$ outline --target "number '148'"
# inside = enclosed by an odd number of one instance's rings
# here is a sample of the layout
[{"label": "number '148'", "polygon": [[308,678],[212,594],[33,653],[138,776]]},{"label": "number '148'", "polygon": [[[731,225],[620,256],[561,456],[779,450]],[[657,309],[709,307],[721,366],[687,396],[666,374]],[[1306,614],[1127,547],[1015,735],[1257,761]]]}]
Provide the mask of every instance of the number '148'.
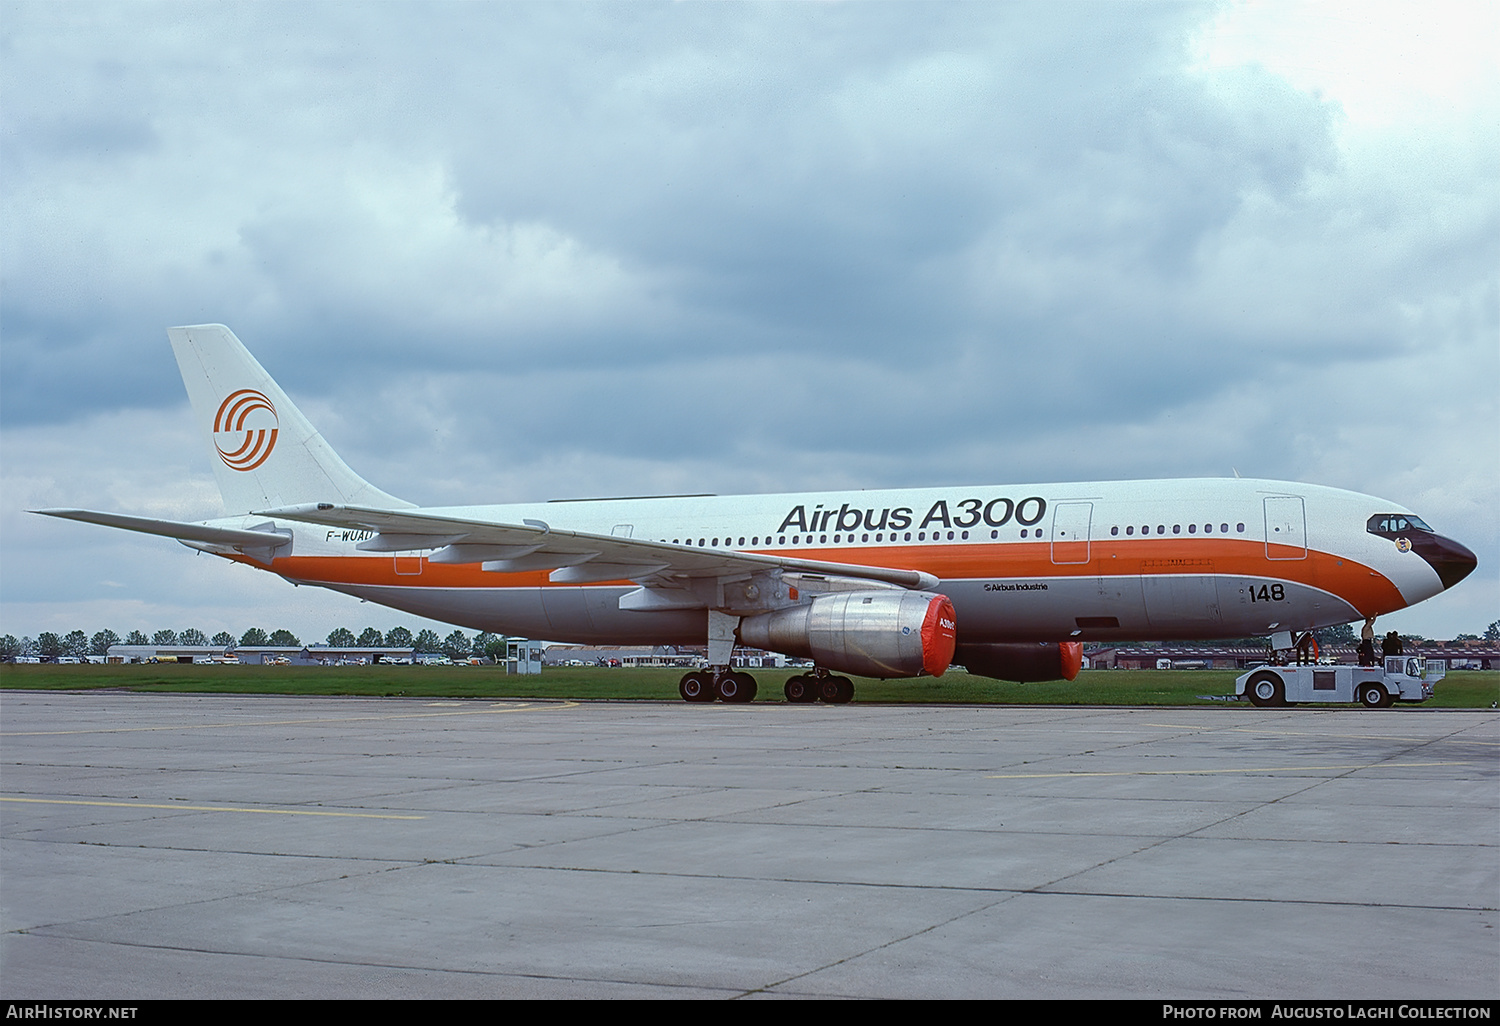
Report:
[{"label": "number '148'", "polygon": [[1274,584],[1272,585],[1262,585],[1258,589],[1251,585],[1249,592],[1252,602],[1284,601],[1285,595],[1283,584]]}]

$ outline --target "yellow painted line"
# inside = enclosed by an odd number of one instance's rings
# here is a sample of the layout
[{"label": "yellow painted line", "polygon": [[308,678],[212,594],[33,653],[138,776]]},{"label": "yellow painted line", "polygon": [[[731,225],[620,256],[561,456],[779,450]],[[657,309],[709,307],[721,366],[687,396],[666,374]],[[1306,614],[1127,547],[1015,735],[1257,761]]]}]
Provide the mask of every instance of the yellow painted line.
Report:
[{"label": "yellow painted line", "polygon": [[1156,770],[1041,773],[1019,774],[987,774],[986,779],[1028,779],[1045,778],[1178,775],[1244,774],[1317,771],[1324,772],[1343,772],[1376,768],[1429,768],[1449,766],[1472,765],[1472,761],[1456,761],[1452,762],[1377,763],[1341,766],[1300,766],[1183,770]]},{"label": "yellow painted line", "polygon": [[1205,724],[1190,725],[1186,724],[1160,724],[1154,723],[1145,725],[1163,729],[1192,730],[1215,734],[1226,733],[1236,733],[1268,734],[1284,737],[1306,737],[1427,743],[1437,740],[1489,746],[1500,746],[1500,742],[1469,738],[1458,735],[1411,737],[1399,735],[1343,733],[1329,730],[1317,731],[1279,730],[1268,727],[1239,726],[1231,727],[1221,727]]},{"label": "yellow painted line", "polygon": [[0,802],[28,803],[34,804],[94,806],[211,812],[230,812],[331,817],[412,820],[420,820],[426,817],[418,815],[378,814],[308,810],[295,810],[240,807],[196,806],[173,803],[165,804],[102,801],[41,799],[0,796]]},{"label": "yellow painted line", "polygon": [[99,728],[59,731],[0,732],[0,737],[44,736],[214,729],[252,727],[299,725],[326,723],[345,723],[491,714],[572,709],[581,706],[579,702],[564,701],[552,703],[522,704],[499,703],[485,708],[446,712],[427,712],[362,716],[326,717],[286,720],[252,720],[233,722],[135,727]]}]

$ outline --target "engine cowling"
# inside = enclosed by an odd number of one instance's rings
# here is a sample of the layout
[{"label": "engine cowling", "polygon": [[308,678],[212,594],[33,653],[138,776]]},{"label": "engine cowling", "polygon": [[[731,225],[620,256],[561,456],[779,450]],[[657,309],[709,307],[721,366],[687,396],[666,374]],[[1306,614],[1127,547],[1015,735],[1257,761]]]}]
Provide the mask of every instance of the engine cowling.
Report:
[{"label": "engine cowling", "polygon": [[839,672],[882,678],[941,676],[952,661],[956,639],[956,616],[951,602],[945,595],[906,591],[867,591],[818,596],[806,604],[744,618],[737,629],[740,643],[772,651],[814,659],[819,665]]},{"label": "engine cowling", "polygon": [[974,643],[958,646],[953,661],[967,669],[970,673],[1014,682],[1035,682],[1057,680],[1074,680],[1080,670],[1082,661],[1082,644],[1077,642],[1057,643]]}]

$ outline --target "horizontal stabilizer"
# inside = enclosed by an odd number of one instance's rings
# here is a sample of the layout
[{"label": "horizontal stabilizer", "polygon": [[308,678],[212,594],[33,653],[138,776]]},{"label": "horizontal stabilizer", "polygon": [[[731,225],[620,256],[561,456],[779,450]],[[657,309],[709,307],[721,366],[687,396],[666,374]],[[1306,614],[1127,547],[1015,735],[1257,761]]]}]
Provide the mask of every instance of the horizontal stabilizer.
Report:
[{"label": "horizontal stabilizer", "polygon": [[291,543],[289,538],[268,532],[215,527],[197,523],[182,522],[76,509],[45,509],[30,511],[39,514],[92,523],[187,541],[194,541],[236,547],[275,547]]}]

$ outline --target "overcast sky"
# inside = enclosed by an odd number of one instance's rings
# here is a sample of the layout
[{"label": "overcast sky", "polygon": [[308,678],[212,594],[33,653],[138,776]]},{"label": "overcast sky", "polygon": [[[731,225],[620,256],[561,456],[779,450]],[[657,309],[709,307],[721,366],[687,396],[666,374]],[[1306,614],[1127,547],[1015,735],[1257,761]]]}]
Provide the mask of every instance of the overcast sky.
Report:
[{"label": "overcast sky", "polygon": [[73,506],[197,520],[221,514],[207,443],[196,435],[164,328],[206,321],[228,323],[355,469],[380,487],[424,505],[580,496],[1251,475],[1351,488],[1405,505],[1479,554],[1480,570],[1453,591],[1380,624],[1433,637],[1479,632],[1500,614],[1500,9],[1492,3],[538,4],[0,4],[0,273],[0,632],[289,628],[309,642],[336,628],[428,623],[191,552],[173,542],[24,514],[26,508]]}]

